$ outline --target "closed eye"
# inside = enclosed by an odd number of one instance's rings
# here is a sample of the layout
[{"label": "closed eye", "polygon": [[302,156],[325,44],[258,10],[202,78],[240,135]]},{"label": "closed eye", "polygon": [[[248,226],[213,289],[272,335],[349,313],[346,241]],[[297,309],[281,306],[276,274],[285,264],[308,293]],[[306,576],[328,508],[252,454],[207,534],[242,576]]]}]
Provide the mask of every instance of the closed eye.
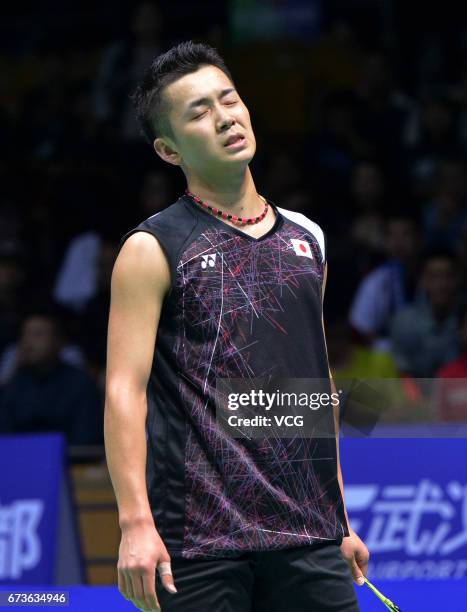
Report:
[{"label": "closed eye", "polygon": [[[201,113],[193,117],[192,120],[197,120],[202,118],[208,111],[209,110],[206,110]],[[225,105],[229,106],[234,105],[238,103],[238,100],[232,100],[228,101],[225,101],[224,104]]]},{"label": "closed eye", "polygon": [[202,118],[207,112],[208,111],[204,111],[198,115],[194,117],[193,116],[193,120],[196,120]]}]

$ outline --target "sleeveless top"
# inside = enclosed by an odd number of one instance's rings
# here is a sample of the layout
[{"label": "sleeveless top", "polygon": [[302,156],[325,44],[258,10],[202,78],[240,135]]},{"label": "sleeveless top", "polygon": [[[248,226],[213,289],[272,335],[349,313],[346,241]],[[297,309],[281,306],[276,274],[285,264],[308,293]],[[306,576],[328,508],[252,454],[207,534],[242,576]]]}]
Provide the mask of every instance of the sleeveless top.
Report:
[{"label": "sleeveless top", "polygon": [[160,242],[171,270],[171,286],[163,303],[157,334],[152,368],[147,388],[147,490],[155,524],[171,556],[198,558],[234,556],[249,551],[269,550],[341,540],[348,532],[337,474],[336,439],[233,438],[216,422],[214,406],[216,380],[270,377],[330,379],[322,319],[322,285],[326,256],[324,235],[320,227],[304,215],[272,205],[277,215],[273,228],[257,239],[211,215],[184,195],[166,209],[148,218],[121,238],[120,248],[128,237],[139,230],[150,233]]}]

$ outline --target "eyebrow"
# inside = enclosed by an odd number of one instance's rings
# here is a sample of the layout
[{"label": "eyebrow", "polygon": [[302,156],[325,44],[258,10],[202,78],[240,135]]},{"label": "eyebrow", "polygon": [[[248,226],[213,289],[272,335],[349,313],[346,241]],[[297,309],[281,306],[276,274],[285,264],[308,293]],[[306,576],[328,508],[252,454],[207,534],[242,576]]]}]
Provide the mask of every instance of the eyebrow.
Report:
[{"label": "eyebrow", "polygon": [[[188,105],[187,110],[188,111],[203,104],[207,104],[210,100],[210,98],[208,97],[203,97],[193,101]],[[223,89],[220,93],[219,98],[221,98],[229,94],[230,93],[235,91],[235,88],[230,87],[232,88]]]}]

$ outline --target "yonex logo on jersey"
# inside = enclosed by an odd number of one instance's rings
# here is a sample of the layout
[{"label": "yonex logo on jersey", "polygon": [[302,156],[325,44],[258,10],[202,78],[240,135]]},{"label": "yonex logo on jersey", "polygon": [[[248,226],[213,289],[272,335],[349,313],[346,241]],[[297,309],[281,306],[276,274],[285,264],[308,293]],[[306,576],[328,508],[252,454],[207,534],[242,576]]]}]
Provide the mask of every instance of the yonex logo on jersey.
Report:
[{"label": "yonex logo on jersey", "polygon": [[216,253],[212,254],[204,255],[201,255],[202,259],[201,264],[202,269],[206,269],[209,265],[209,267],[214,267],[215,265],[216,257]]},{"label": "yonex logo on jersey", "polygon": [[294,249],[296,255],[306,257],[313,259],[313,255],[311,249],[311,247],[309,243],[303,240],[295,239],[291,239],[291,242]]}]

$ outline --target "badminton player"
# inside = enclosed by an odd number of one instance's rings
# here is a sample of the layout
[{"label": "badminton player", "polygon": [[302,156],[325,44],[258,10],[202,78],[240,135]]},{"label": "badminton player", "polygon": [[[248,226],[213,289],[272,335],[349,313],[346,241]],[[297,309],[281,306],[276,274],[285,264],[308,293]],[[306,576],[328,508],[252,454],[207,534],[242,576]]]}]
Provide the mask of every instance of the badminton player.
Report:
[{"label": "badminton player", "polygon": [[[139,609],[169,612],[253,612],[358,611],[352,579],[362,584],[368,561],[368,550],[347,522],[336,438],[318,439],[263,437],[253,439],[231,436],[219,425],[214,411],[216,379],[311,378],[330,380],[321,308],[328,265],[323,230],[305,215],[283,209],[258,193],[249,165],[256,151],[255,137],[247,109],[222,58],[208,45],[183,42],[155,59],[133,95],[136,111],[150,145],[165,163],[181,167],[188,190],[161,212],[149,217],[123,237],[113,271],[109,325],[105,421],[106,456],[118,503],[121,538],[118,565],[119,591]],[[289,110],[285,107],[276,109],[277,122]],[[275,104],[274,90],[269,91],[271,105]]]}]

